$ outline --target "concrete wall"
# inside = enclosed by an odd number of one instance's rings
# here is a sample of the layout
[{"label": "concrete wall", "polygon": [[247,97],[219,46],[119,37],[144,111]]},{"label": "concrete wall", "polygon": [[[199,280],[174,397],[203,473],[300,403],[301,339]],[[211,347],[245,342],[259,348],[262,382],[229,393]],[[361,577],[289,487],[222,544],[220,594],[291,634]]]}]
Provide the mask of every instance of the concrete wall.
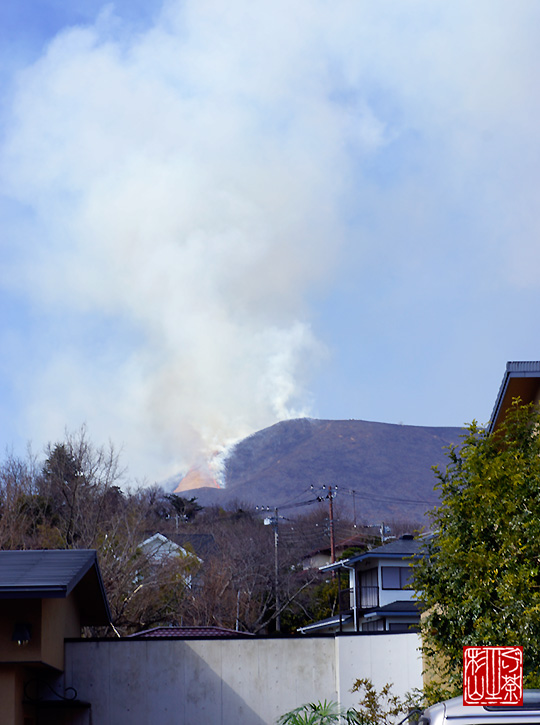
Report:
[{"label": "concrete wall", "polygon": [[419,633],[402,633],[396,634],[380,633],[347,636],[342,635],[335,638],[337,671],[340,688],[340,702],[345,707],[355,706],[360,698],[358,694],[350,692],[356,679],[368,677],[379,691],[386,683],[393,684],[393,693],[401,697],[416,688],[421,689],[423,685],[422,676],[423,665],[419,649],[421,643]]},{"label": "concrete wall", "polygon": [[359,698],[348,692],[357,677],[370,677],[378,687],[392,681],[397,695],[422,685],[418,634],[406,633],[272,639],[140,640],[74,641],[66,643],[66,685],[77,688],[79,698],[92,702],[92,721],[101,725],[239,725],[273,725],[281,714],[304,703],[325,699],[339,701],[346,706],[354,705]]}]

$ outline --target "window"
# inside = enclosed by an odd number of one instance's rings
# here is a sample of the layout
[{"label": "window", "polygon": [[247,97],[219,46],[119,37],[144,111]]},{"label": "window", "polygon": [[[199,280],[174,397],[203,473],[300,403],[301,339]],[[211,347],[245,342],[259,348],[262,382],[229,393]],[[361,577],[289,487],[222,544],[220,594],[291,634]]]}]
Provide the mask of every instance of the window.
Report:
[{"label": "window", "polygon": [[388,627],[389,631],[396,632],[407,632],[416,631],[412,629],[413,625],[409,623],[389,623]]},{"label": "window", "polygon": [[405,589],[410,582],[412,570],[408,567],[386,566],[381,567],[382,575],[382,589],[397,590]]},{"label": "window", "polygon": [[379,602],[378,593],[378,571],[376,567],[368,570],[360,572],[358,576],[359,588],[358,600],[360,608],[369,608],[378,606]]},{"label": "window", "polygon": [[364,587],[367,586],[372,586],[377,587],[378,581],[378,572],[377,568],[374,568],[359,572],[360,586]]}]

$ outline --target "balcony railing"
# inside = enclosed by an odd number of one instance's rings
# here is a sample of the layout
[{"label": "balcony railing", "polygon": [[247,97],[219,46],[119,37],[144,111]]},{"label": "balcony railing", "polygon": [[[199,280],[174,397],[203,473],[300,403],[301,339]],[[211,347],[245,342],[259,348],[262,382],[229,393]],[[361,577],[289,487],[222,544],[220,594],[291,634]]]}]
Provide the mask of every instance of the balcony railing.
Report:
[{"label": "balcony railing", "polygon": [[350,612],[353,608],[354,603],[353,600],[353,588],[348,588],[346,589],[342,589],[340,593],[339,606],[339,612],[344,613]]}]

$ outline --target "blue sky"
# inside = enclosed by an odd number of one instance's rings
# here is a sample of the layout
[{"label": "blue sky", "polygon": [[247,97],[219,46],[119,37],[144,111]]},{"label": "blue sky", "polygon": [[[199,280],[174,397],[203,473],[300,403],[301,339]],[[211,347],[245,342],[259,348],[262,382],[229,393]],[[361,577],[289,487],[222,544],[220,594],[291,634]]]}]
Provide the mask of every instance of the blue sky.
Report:
[{"label": "blue sky", "polygon": [[0,271],[0,443],[19,452],[29,440],[36,449],[85,423],[94,442],[114,441],[134,477],[156,480],[178,471],[247,434],[286,417],[355,418],[395,423],[460,426],[474,419],[487,423],[507,360],[537,359],[536,320],[540,293],[538,92],[540,7],[536,1],[349,0],[247,1],[188,0],[184,2],[20,0],[0,7],[0,213],[2,256]]}]

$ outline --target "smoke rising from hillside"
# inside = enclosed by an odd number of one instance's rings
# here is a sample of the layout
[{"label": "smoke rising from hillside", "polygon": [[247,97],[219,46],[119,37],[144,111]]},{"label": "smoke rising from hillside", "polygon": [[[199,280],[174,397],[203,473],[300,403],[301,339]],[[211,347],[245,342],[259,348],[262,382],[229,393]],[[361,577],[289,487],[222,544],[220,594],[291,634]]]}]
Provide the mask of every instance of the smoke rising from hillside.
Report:
[{"label": "smoke rising from hillside", "polygon": [[85,419],[89,427],[124,443],[131,462],[139,472],[164,474],[276,420],[305,414],[308,398],[302,384],[310,365],[324,352],[309,328],[304,300],[307,289],[326,274],[341,238],[339,175],[345,167],[344,137],[360,147],[373,145],[373,120],[367,116],[344,136],[344,114],[326,96],[325,70],[311,66],[314,56],[301,49],[293,29],[281,34],[279,51],[262,17],[243,16],[244,2],[220,12],[212,3],[172,4],[154,27],[141,35],[127,35],[111,11],[103,14],[94,27],[69,29],[54,40],[44,57],[21,75],[13,120],[4,154],[10,169],[5,180],[12,196],[33,209],[35,224],[17,261],[23,283],[62,329],[48,328],[62,339],[57,351],[50,349],[32,389],[33,436],[48,437]]},{"label": "smoke rising from hillside", "polygon": [[[72,27],[57,35],[36,63],[20,73],[13,95],[1,106],[3,204],[8,210],[0,290],[17,300],[17,319],[0,340],[10,375],[9,392],[24,411],[16,429],[38,445],[86,422],[91,436],[121,444],[132,474],[164,477],[275,421],[310,411],[309,376],[327,353],[311,327],[311,304],[330,284],[342,248],[349,254],[339,270],[349,286],[362,292],[335,321],[344,339],[353,340],[350,369],[382,329],[387,333],[355,381],[359,400],[404,391],[418,399],[407,364],[416,364],[421,344],[437,351],[424,367],[433,376],[443,364],[455,367],[450,348],[462,355],[464,321],[479,299],[490,298],[487,279],[502,287],[536,285],[538,247],[534,209],[538,99],[529,89],[538,62],[537,3],[519,3],[520,11],[499,0],[445,3],[428,0],[374,3],[369,0],[318,1],[170,0],[151,27],[131,29],[109,7],[90,26]],[[435,344],[426,330],[438,329],[441,319],[452,319],[460,308],[448,346]],[[485,355],[475,324],[468,334]],[[380,386],[373,386],[371,377],[380,366]],[[378,362],[396,360],[393,372]]]}]

